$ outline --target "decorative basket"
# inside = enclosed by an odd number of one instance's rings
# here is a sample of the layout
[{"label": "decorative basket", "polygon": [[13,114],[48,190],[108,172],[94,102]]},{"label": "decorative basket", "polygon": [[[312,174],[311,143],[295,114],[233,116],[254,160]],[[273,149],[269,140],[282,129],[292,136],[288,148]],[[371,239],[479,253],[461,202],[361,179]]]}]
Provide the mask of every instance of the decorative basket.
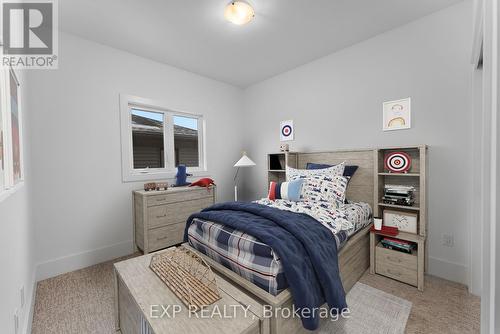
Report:
[{"label": "decorative basket", "polygon": [[200,310],[204,306],[210,305],[221,299],[216,282],[216,278],[209,265],[199,256],[194,252],[181,246],[173,250],[151,256],[150,268],[190,310],[195,312]]}]

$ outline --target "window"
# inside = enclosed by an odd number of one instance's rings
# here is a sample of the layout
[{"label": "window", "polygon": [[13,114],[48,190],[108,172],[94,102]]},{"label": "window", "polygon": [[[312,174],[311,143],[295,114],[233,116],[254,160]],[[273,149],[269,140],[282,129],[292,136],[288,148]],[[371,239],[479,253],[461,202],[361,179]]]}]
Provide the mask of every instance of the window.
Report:
[{"label": "window", "polygon": [[0,71],[0,193],[6,193],[7,190],[12,189],[18,184],[22,183],[23,179],[22,133],[22,124],[20,100],[20,85],[15,73],[12,69],[1,68]]},{"label": "window", "polygon": [[199,167],[199,149],[198,126],[198,119],[190,117],[173,115],[174,131],[174,139],[175,161],[176,168],[179,164],[183,164],[189,167]]},{"label": "window", "polygon": [[120,95],[120,104],[122,140],[122,170],[124,182],[170,178],[175,176],[177,166],[182,163],[188,167],[188,172],[199,176],[206,171],[203,143],[203,133],[204,123],[203,116],[170,110],[157,102],[127,95]]},{"label": "window", "polygon": [[159,112],[154,112],[131,108],[132,135],[133,155],[133,169],[156,168],[165,168],[164,134],[164,114]]}]

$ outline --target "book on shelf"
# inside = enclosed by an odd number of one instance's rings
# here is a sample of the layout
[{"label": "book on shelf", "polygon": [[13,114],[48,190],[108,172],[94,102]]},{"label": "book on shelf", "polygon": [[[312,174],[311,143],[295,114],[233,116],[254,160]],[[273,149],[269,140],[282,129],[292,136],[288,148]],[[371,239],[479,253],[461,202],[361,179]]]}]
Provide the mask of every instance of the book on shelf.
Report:
[{"label": "book on shelf", "polygon": [[398,239],[386,237],[381,240],[382,247],[386,248],[407,253],[411,254],[416,247],[414,243]]},{"label": "book on shelf", "polygon": [[384,186],[384,195],[382,198],[383,202],[387,204],[407,206],[412,206],[415,202],[414,198],[414,194],[415,188],[412,186],[408,186],[388,184]]},{"label": "book on shelf", "polygon": [[382,198],[383,202],[383,203],[395,205],[409,206],[413,206],[413,205],[415,202],[413,198],[414,197],[397,197],[384,195]]},{"label": "book on shelf", "polygon": [[384,194],[386,196],[396,198],[403,198],[412,197],[413,199],[413,192],[407,193],[397,193],[390,191],[385,191]]},{"label": "book on shelf", "polygon": [[411,186],[399,185],[390,184],[386,184],[384,187],[384,189],[386,192],[390,192],[402,194],[405,194],[414,192],[416,190],[415,187]]}]

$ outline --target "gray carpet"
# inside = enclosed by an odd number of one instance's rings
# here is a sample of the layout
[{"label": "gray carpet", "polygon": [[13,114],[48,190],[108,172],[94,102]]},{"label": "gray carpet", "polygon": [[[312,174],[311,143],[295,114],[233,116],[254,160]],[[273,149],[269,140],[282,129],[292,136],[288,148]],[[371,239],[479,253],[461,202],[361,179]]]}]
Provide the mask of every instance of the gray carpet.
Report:
[{"label": "gray carpet", "polygon": [[321,328],[320,333],[353,334],[383,334],[397,334],[404,333],[406,325],[412,306],[411,302],[358,282],[347,295],[347,302],[349,306],[350,314],[349,318],[339,317],[339,320],[333,321],[328,320]]},{"label": "gray carpet", "polygon": [[[112,262],[111,261],[39,282],[36,293],[35,308],[32,330],[33,334],[108,334],[114,333],[113,297],[114,293],[113,285]],[[411,286],[377,275],[372,275],[367,271],[360,281],[365,286],[374,287],[378,294],[383,290],[387,301],[409,300],[412,304],[411,312],[406,327],[406,333],[412,334],[435,333],[479,333],[480,313],[480,299],[469,294],[463,285],[426,275],[425,291],[421,292]],[[377,310],[372,307],[368,316],[352,316],[353,323],[345,323],[338,333],[355,326],[367,326],[370,334],[378,328],[375,322],[367,321],[371,317],[378,317]],[[356,304],[363,304],[380,299],[377,298],[367,301],[350,293],[348,302],[354,312]],[[336,329],[326,328],[321,332],[325,333]],[[355,312],[367,312],[367,308]],[[396,319],[397,314],[387,318]]]}]

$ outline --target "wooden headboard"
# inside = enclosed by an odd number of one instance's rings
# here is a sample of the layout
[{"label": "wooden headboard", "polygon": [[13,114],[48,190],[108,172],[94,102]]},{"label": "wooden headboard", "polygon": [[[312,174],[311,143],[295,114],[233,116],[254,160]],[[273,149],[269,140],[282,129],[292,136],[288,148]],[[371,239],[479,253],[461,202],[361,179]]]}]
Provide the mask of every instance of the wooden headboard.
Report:
[{"label": "wooden headboard", "polygon": [[298,168],[305,169],[307,162],[315,163],[332,164],[337,164],[345,161],[347,165],[358,165],[358,169],[350,181],[347,192],[347,199],[358,202],[365,202],[374,207],[374,168],[375,154],[373,149],[364,149],[362,150],[344,150],[325,152],[317,152],[297,153],[298,157]]}]

